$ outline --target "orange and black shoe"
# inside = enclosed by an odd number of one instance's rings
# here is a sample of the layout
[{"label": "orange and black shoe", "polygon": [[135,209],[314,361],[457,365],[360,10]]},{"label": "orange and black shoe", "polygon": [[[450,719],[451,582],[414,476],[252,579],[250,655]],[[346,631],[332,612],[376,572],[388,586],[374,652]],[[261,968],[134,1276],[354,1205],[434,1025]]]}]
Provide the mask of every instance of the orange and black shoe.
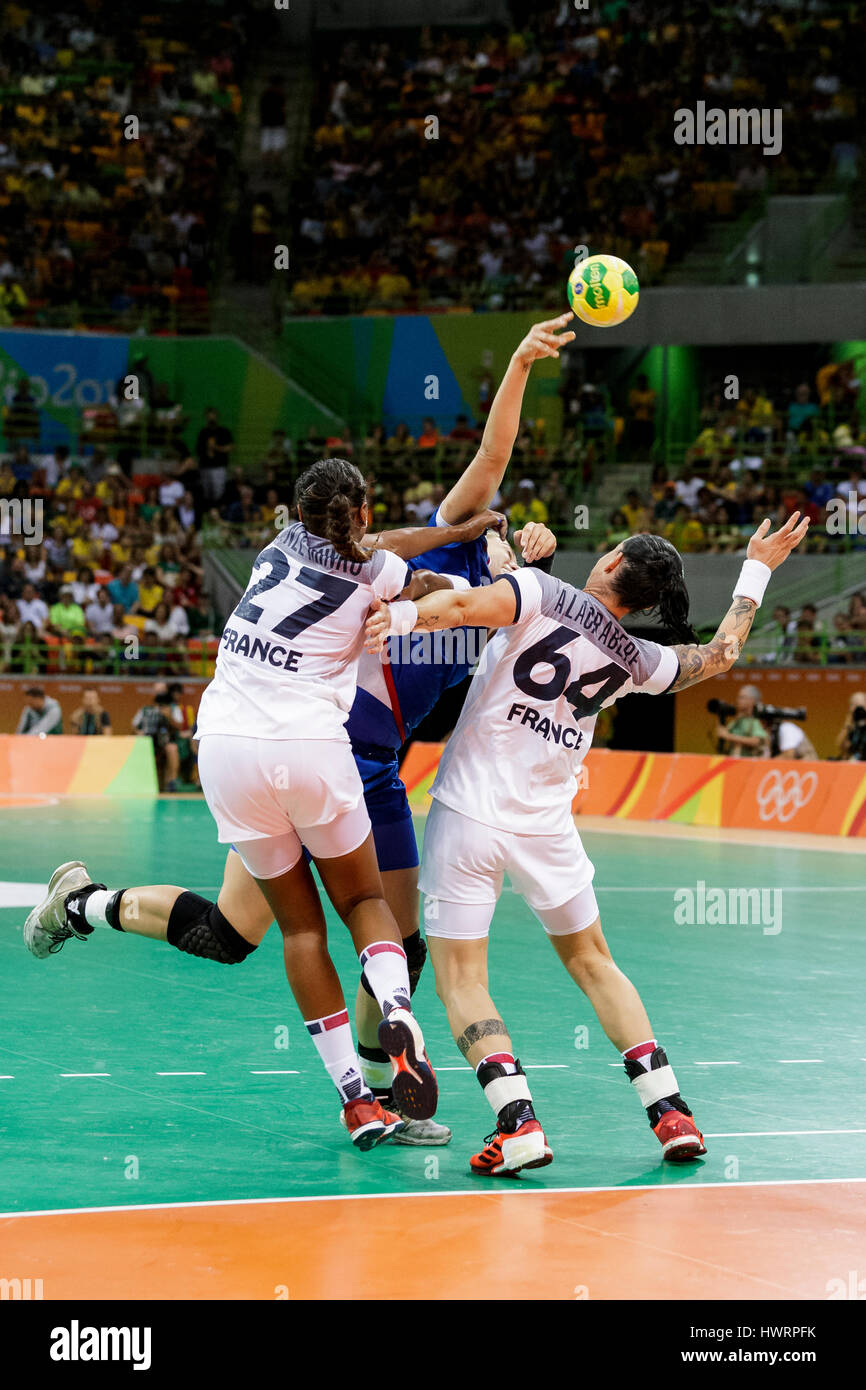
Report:
[{"label": "orange and black shoe", "polygon": [[370,1095],[345,1103],[341,1117],[341,1121],[347,1130],[354,1146],[365,1151],[389,1139],[405,1127],[405,1122],[397,1115],[383,1109],[380,1103]]},{"label": "orange and black shoe", "polygon": [[684,1162],[703,1156],[707,1151],[702,1135],[695,1123],[691,1112],[685,1112],[673,1107],[663,1113],[656,1124],[651,1127],[662,1145],[664,1159],[673,1162]]},{"label": "orange and black shoe", "polygon": [[498,1129],[486,1138],[484,1149],[470,1158],[471,1171],[480,1175],[509,1177],[516,1176],[524,1168],[540,1168],[552,1162],[553,1155],[540,1124],[535,1118],[524,1122],[512,1133],[503,1132]]},{"label": "orange and black shoe", "polygon": [[650,1125],[662,1145],[664,1159],[673,1162],[685,1162],[702,1156],[707,1152],[702,1136],[695,1123],[691,1111],[679,1092],[675,1076],[663,1048],[656,1046],[651,1056],[648,1071],[641,1060],[624,1057],[625,1070],[645,1108]]},{"label": "orange and black shoe", "polygon": [[391,1058],[393,1069],[392,1095],[399,1111],[408,1118],[421,1120],[431,1118],[435,1113],[438,1101],[438,1086],[434,1072],[425,1051],[423,1036],[417,1021],[409,1009],[395,1007],[380,1024],[378,1030],[379,1045]]}]

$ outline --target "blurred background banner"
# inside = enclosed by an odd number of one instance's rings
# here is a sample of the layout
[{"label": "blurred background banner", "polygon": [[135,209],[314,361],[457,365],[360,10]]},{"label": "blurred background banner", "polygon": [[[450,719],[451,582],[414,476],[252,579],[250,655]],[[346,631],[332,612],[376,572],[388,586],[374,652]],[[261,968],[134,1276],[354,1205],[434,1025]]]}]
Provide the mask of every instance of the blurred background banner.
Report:
[{"label": "blurred background banner", "polygon": [[59,736],[41,739],[0,735],[0,806],[29,804],[55,797],[128,796],[153,797],[158,790],[153,748],[150,740],[124,736],[106,739]]},{"label": "blurred background banner", "polygon": [[[866,838],[866,768],[853,764],[840,767],[821,762],[786,760],[743,760],[714,756],[647,753],[591,749],[585,760],[586,786],[577,793],[573,808],[577,816],[605,816],[623,820],[664,821],[693,826],[788,830],[803,833]],[[401,769],[414,813],[425,814],[431,806],[430,790],[444,745],[415,743]]]},{"label": "blurred background banner", "polygon": [[157,381],[164,404],[155,403],[152,413],[172,427],[172,437],[192,450],[207,407],[217,403],[221,417],[238,438],[238,460],[249,463],[259,458],[277,427],[293,435],[338,428],[342,422],[335,411],[313,398],[301,385],[288,381],[279,366],[261,357],[238,339],[206,336],[192,338],[137,335],[11,330],[0,330],[0,397],[8,410],[22,377],[27,380],[39,415],[38,447],[50,451],[57,443],[70,445],[75,452],[115,440],[117,396],[126,378],[148,375]]}]

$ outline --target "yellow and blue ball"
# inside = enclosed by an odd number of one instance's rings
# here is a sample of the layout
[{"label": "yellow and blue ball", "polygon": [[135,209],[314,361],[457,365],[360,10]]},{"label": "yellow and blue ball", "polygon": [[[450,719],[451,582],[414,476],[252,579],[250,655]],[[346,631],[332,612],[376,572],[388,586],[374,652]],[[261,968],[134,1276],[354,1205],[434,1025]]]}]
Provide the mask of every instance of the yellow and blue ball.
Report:
[{"label": "yellow and blue ball", "polygon": [[610,327],[624,322],[636,309],[639,297],[639,286],[636,274],[628,263],[613,255],[600,254],[591,256],[577,264],[569,277],[567,288],[569,303],[576,316],[586,323],[600,327]]}]

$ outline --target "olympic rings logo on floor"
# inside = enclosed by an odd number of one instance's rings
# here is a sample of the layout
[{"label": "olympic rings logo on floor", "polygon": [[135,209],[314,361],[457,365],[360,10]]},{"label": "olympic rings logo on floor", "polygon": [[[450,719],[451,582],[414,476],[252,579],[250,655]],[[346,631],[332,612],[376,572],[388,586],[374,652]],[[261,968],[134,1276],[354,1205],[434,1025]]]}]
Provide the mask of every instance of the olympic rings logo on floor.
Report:
[{"label": "olympic rings logo on floor", "polygon": [[756,796],[760,819],[766,821],[776,818],[783,823],[788,821],[811,800],[817,787],[818,777],[817,772],[811,771],[802,774],[795,770],[790,770],[784,773],[773,769],[767,773],[758,786]]}]

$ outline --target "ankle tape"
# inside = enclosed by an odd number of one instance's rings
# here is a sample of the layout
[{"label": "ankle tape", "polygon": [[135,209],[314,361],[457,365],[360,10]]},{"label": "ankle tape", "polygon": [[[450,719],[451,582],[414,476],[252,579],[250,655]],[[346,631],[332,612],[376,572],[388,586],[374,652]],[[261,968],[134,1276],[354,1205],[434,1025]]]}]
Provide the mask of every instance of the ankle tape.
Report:
[{"label": "ankle tape", "polygon": [[519,1101],[531,1102],[532,1098],[528,1083],[519,1061],[515,1058],[516,1073],[507,1075],[503,1064],[489,1061],[478,1068],[477,1075],[485,1096],[496,1114],[512,1103]]}]

